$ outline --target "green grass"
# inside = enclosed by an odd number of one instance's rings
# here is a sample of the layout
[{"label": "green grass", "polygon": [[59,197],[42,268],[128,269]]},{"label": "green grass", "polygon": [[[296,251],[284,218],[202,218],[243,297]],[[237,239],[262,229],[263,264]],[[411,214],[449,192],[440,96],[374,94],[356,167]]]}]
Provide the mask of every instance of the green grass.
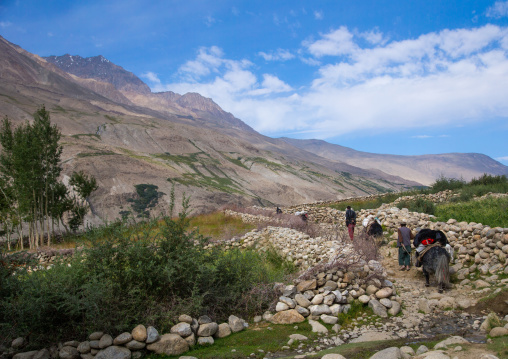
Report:
[{"label": "green grass", "polygon": [[480,223],[494,227],[508,227],[508,197],[502,198],[487,198],[483,200],[475,200],[463,203],[441,204],[437,206],[435,214],[438,221],[446,221],[450,218],[453,218],[460,222],[463,221]]},{"label": "green grass", "polygon": [[489,343],[487,343],[487,349],[495,352],[499,358],[508,358],[508,336],[505,336],[501,337],[491,338],[492,341]]},{"label": "green grass", "polygon": [[356,211],[363,209],[374,209],[380,207],[384,203],[391,203],[396,199],[404,195],[409,195],[402,193],[389,193],[382,195],[378,196],[375,198],[362,200],[358,199],[351,201],[346,201],[333,204],[327,206],[338,210],[345,211],[347,206],[349,205]]},{"label": "green grass", "polygon": [[99,151],[97,152],[86,152],[78,153],[77,156],[79,158],[89,157],[98,156],[113,155],[117,155],[116,153],[109,151]]},{"label": "green grass", "polygon": [[[307,343],[311,344],[318,336],[311,331],[311,326],[306,322],[293,325],[276,325],[272,324],[268,327],[266,323],[260,325],[256,325],[241,332],[234,333],[228,337],[219,339],[215,339],[215,343],[211,346],[205,347],[196,346],[190,351],[185,353],[186,356],[193,356],[202,359],[216,359],[218,358],[233,359],[250,357],[251,352],[256,355],[251,358],[264,358],[267,352],[276,352],[281,351],[283,346],[286,346],[291,334],[302,334],[310,339],[306,341],[298,342],[291,347],[295,347],[300,343]],[[152,359],[166,357],[154,354],[150,354],[147,358]],[[177,358],[181,356],[171,356],[168,358]],[[235,352],[231,351],[235,348]],[[273,330],[268,329],[269,327]]]},{"label": "green grass", "polygon": [[99,139],[100,141],[101,137],[99,135],[95,134],[73,134],[75,135],[71,135],[71,137],[79,139],[81,137],[89,137],[95,139]]},{"label": "green grass", "polygon": [[207,237],[217,240],[224,239],[229,239],[235,236],[240,236],[257,227],[255,225],[246,223],[237,217],[227,216],[222,212],[214,212],[212,213],[191,217],[190,222],[190,227],[198,229],[200,233]]}]

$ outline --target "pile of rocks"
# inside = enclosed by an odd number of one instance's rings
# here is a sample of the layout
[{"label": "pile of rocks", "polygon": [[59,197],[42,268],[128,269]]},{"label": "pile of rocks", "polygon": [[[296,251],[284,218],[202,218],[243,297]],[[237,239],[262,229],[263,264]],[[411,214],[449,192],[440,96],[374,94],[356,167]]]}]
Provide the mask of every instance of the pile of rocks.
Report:
[{"label": "pile of rocks", "polygon": [[[320,320],[327,324],[336,324],[338,320],[338,314],[348,311],[351,307],[350,303],[356,299],[372,308],[375,314],[385,318],[389,315],[397,315],[401,309],[399,299],[395,294],[393,283],[384,279],[373,278],[366,280],[362,280],[367,273],[365,268],[357,268],[357,271],[343,271],[335,269],[317,273],[314,278],[300,281],[298,284],[285,286],[282,290],[282,294],[276,306],[276,314],[266,313],[263,318],[276,324],[289,324],[301,322],[308,318],[312,320]],[[377,270],[380,264],[374,260],[364,267],[370,267],[369,271]]]},{"label": "pile of rocks", "polygon": [[215,338],[227,337],[232,333],[244,330],[248,325],[244,320],[232,315],[228,318],[228,323],[217,324],[207,316],[201,316],[197,320],[187,315],[181,315],[178,323],[170,329],[170,333],[161,336],[155,328],[151,326],[138,325],[130,332],[124,332],[114,338],[110,335],[103,332],[93,332],[86,341],[68,341],[58,346],[26,352],[21,351],[26,345],[24,338],[17,338],[12,341],[11,347],[0,351],[2,357],[17,359],[132,359],[138,359],[142,357],[144,352],[149,351],[159,354],[174,355],[179,355],[188,351],[195,345],[212,345]]}]

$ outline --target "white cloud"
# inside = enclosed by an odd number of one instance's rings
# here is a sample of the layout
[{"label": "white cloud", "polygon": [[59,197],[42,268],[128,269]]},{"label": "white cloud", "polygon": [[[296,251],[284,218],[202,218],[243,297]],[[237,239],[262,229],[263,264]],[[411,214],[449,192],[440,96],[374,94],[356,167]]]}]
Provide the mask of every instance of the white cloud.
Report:
[{"label": "white cloud", "polygon": [[161,81],[155,73],[151,72],[147,72],[143,74],[142,73],[141,77],[146,79],[155,84],[161,84]]},{"label": "white cloud", "polygon": [[8,21],[0,21],[0,28],[6,28],[12,25],[12,23]]},{"label": "white cloud", "polygon": [[431,138],[434,136],[426,135],[414,135],[416,136],[411,136],[411,138],[424,139]]},{"label": "white cloud", "polygon": [[[328,138],[357,131],[388,131],[410,129],[418,134],[430,127],[442,128],[448,132],[445,126],[456,126],[499,118],[508,118],[508,103],[505,98],[508,91],[508,28],[488,25],[480,28],[451,30],[425,34],[414,39],[390,41],[381,36],[367,45],[360,33],[354,34],[344,27],[322,35],[317,41],[305,43],[305,50],[319,59],[305,57],[305,51],[298,53],[300,59],[319,67],[312,81],[298,89],[272,73],[257,74],[258,67],[249,61],[227,59],[221,49],[214,47],[200,49],[194,59],[182,65],[177,74],[178,80],[171,84],[154,86],[155,91],[169,90],[181,93],[193,91],[214,99],[222,108],[240,118],[257,130],[268,135],[275,134],[279,131],[307,134],[316,138]],[[263,59],[274,60],[277,52],[259,54]],[[449,135],[435,135],[441,138]]]},{"label": "white cloud", "polygon": [[216,19],[211,16],[207,16],[205,19],[205,24],[207,27],[211,27],[215,22],[216,24]]},{"label": "white cloud", "polygon": [[278,48],[275,52],[268,53],[262,52],[257,53],[267,61],[286,61],[294,58],[296,56],[287,50]]},{"label": "white cloud", "polygon": [[314,15],[315,19],[320,20],[322,20],[324,17],[323,11],[314,11]]},{"label": "white cloud", "polygon": [[497,161],[508,162],[508,156],[503,156],[505,157],[499,157],[495,158]]},{"label": "white cloud", "polygon": [[345,26],[343,26],[327,34],[322,35],[322,39],[308,45],[308,48],[311,54],[317,57],[328,55],[349,55],[357,50],[357,45],[353,41],[353,36]]},{"label": "white cloud", "polygon": [[499,18],[503,17],[508,16],[508,1],[497,1],[494,5],[488,8],[486,12],[487,17]]}]

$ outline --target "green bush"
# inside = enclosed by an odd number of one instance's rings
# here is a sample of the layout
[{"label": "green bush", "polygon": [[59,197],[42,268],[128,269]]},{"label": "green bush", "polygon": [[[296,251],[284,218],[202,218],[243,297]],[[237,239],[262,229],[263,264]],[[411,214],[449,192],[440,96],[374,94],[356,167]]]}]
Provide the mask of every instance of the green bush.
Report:
[{"label": "green bush", "polygon": [[398,209],[406,208],[410,211],[422,213],[432,214],[431,215],[435,214],[435,205],[432,201],[423,199],[424,198],[418,198],[414,199],[401,201],[397,204]]},{"label": "green bush", "polygon": [[457,190],[462,188],[466,184],[464,180],[460,179],[448,178],[442,176],[434,182],[431,186],[430,191],[431,193],[435,193],[446,190]]},{"label": "green bush", "polygon": [[[0,332],[10,333],[11,340],[13,336],[28,336],[32,344],[71,339],[84,338],[91,332],[99,330],[115,334],[130,330],[137,324],[153,325],[162,332],[167,332],[174,323],[177,316],[184,313],[196,316],[206,313],[217,320],[225,320],[230,314],[245,315],[254,310],[266,310],[274,298],[272,281],[281,281],[294,268],[274,253],[261,254],[254,251],[231,250],[226,252],[219,249],[205,250],[206,239],[196,232],[188,230],[188,219],[184,211],[177,219],[165,218],[142,223],[133,228],[119,221],[103,227],[90,230],[84,237],[84,241],[91,244],[66,261],[61,260],[50,269],[30,273],[24,268],[19,269],[15,275],[4,276],[0,293]],[[252,308],[251,303],[259,300],[262,306]]]}]

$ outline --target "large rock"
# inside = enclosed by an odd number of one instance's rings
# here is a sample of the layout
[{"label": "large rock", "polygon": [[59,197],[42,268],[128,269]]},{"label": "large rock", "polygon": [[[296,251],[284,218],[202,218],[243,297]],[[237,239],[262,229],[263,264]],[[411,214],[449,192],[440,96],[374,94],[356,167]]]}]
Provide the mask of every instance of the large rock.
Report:
[{"label": "large rock", "polygon": [[385,349],[378,352],[369,358],[372,359],[403,359],[404,357],[402,353],[399,348],[395,347],[392,347]]},{"label": "large rock", "polygon": [[102,349],[106,348],[112,345],[113,345],[113,338],[108,334],[104,334],[99,341],[99,348]]},{"label": "large rock", "polygon": [[138,341],[143,342],[147,339],[147,330],[145,326],[141,324],[140,324],[133,329],[131,333],[133,339]]},{"label": "large rock", "polygon": [[222,323],[218,325],[218,330],[215,334],[215,337],[219,338],[223,338],[228,336],[232,333],[230,325],[227,323]]},{"label": "large rock", "polygon": [[131,357],[131,351],[128,349],[124,347],[116,346],[112,346],[100,351],[96,354],[95,359],[130,359]]},{"label": "large rock", "polygon": [[303,281],[297,284],[297,290],[300,292],[304,292],[308,290],[313,290],[317,288],[317,280],[315,279],[311,279],[313,280],[309,280]]},{"label": "large rock", "polygon": [[467,344],[470,342],[465,339],[459,336],[453,336],[449,338],[438,343],[434,346],[434,349],[439,349],[446,348],[447,346],[459,344]]},{"label": "large rock", "polygon": [[296,294],[295,297],[295,301],[302,307],[307,308],[311,305],[311,301],[308,300],[304,295],[300,294]]},{"label": "large rock", "polygon": [[13,359],[31,359],[39,352],[36,350],[34,351],[25,352],[21,353],[18,353],[13,356]]},{"label": "large rock", "polygon": [[34,359],[50,359],[51,357],[51,355],[48,349],[44,348],[44,349],[38,351],[33,358]]},{"label": "large rock", "polygon": [[228,319],[229,328],[230,327],[232,332],[237,332],[242,331],[246,326],[246,321],[233,315],[230,315]]},{"label": "large rock", "polygon": [[389,287],[385,287],[376,292],[375,295],[378,299],[386,298],[390,297],[393,293],[393,289]]},{"label": "large rock", "polygon": [[201,324],[199,327],[197,334],[198,337],[205,337],[212,336],[217,332],[218,328],[218,324],[214,322],[209,323]]},{"label": "large rock", "polygon": [[388,316],[386,307],[381,304],[378,300],[372,299],[371,301],[370,299],[368,306],[373,309],[374,314],[375,314],[383,318],[389,317]]},{"label": "large rock", "polygon": [[78,346],[77,349],[80,354],[84,354],[89,353],[91,349],[89,341],[83,341],[85,342],[81,342]]},{"label": "large rock", "polygon": [[190,324],[185,322],[181,322],[171,327],[170,332],[170,333],[177,334],[184,338],[192,334],[192,330]]},{"label": "large rock", "polygon": [[194,333],[191,334],[191,335],[185,338],[184,338],[187,343],[188,343],[189,347],[193,347],[196,343],[196,337]]},{"label": "large rock", "polygon": [[158,354],[175,355],[179,355],[189,350],[189,343],[177,334],[165,334],[160,337],[160,340],[147,346],[147,350],[153,351]]},{"label": "large rock", "polygon": [[320,323],[316,321],[308,319],[310,320],[308,321],[312,328],[312,332],[319,333],[328,333],[328,329],[323,325]]},{"label": "large rock", "polygon": [[276,313],[270,320],[272,323],[277,324],[288,324],[299,323],[305,321],[305,318],[294,309],[292,309],[285,311]]},{"label": "large rock", "polygon": [[[113,344],[116,345],[122,345],[131,341],[132,340],[132,336],[131,333],[127,332],[125,332],[120,334],[113,340]],[[79,346],[78,349],[79,351]]]},{"label": "large rock", "polygon": [[349,342],[352,343],[371,342],[374,341],[384,341],[389,340],[398,339],[398,337],[387,332],[367,331],[362,334],[358,337],[354,339],[353,339]]},{"label": "large rock", "polygon": [[326,305],[322,304],[320,305],[313,305],[309,307],[309,309],[311,313],[311,315],[315,316],[319,316],[323,314],[325,314],[330,315],[331,313],[330,307]]},{"label": "large rock", "polygon": [[489,334],[492,337],[496,337],[508,335],[508,329],[503,327],[496,327],[492,329]]},{"label": "large rock", "polygon": [[145,340],[146,344],[148,344],[156,342],[159,338],[160,337],[158,332],[157,329],[152,326],[149,326],[147,329],[147,339]]},{"label": "large rock", "polygon": [[337,323],[338,321],[338,317],[336,316],[332,316],[324,314],[323,313],[320,317],[320,318],[323,322],[323,323],[327,324],[331,324],[332,325]]},{"label": "large rock", "polygon": [[76,348],[72,346],[63,346],[59,351],[59,358],[62,359],[78,359],[80,358],[80,354]]},{"label": "large rock", "polygon": [[134,340],[131,341],[125,344],[125,347],[131,350],[140,350],[144,348],[145,348],[146,345],[145,342],[141,342]]}]

